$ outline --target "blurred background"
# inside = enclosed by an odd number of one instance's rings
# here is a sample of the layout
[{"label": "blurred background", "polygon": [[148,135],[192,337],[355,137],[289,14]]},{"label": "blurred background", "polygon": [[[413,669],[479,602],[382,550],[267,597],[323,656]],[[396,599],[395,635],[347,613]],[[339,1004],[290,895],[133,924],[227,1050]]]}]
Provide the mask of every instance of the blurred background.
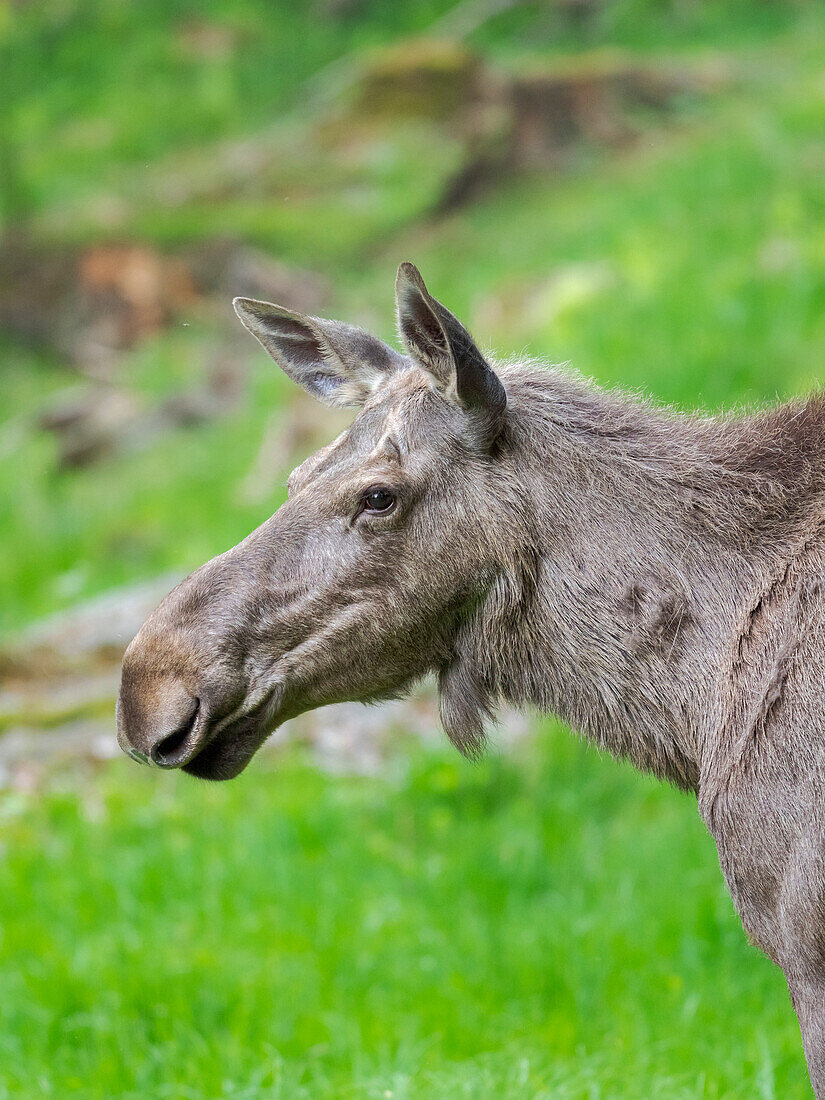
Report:
[{"label": "blurred background", "polygon": [[408,258],[484,346],[566,362],[602,383],[642,389],[683,408],[745,406],[817,387],[825,360],[825,6],[814,0],[413,0],[399,5],[367,0],[4,0],[0,11],[0,1097],[310,1097],[785,1098],[810,1096],[798,1035],[781,974],[746,943],[692,800],[598,756],[552,722],[506,716],[487,761],[474,767],[443,746],[428,690],[388,708],[332,707],[285,727],[238,781],[218,787],[137,768],[114,748],[113,707],[121,652],[145,615],[178,577],[239,540],[279,506],[289,469],[340,430],[344,421],[291,386],[235,320],[230,301],[238,293],[361,324],[392,340],[394,270]]}]

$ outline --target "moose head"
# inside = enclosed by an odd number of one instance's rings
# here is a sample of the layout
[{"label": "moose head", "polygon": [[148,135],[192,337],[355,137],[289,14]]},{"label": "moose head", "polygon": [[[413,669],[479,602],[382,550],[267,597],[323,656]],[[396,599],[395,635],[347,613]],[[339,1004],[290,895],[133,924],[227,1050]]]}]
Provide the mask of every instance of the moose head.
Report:
[{"label": "moose head", "polygon": [[239,318],[290,377],[325,405],[358,407],[352,427],[291,472],[286,503],[238,545],[197,569],[166,597],[130,644],[124,659],[118,710],[119,743],[132,758],[213,780],[236,777],[275,726],[304,711],[344,700],[373,701],[396,696],[431,670],[439,675],[442,720],[451,739],[470,753],[478,748],[489,700],[463,664],[455,647],[463,619],[496,587],[507,550],[505,515],[510,495],[498,466],[508,403],[503,385],[460,321],[429,294],[417,269],[407,262],[399,268],[396,286],[398,323],[405,355],[350,324],[310,317],[267,303],[240,298],[233,303]]}]

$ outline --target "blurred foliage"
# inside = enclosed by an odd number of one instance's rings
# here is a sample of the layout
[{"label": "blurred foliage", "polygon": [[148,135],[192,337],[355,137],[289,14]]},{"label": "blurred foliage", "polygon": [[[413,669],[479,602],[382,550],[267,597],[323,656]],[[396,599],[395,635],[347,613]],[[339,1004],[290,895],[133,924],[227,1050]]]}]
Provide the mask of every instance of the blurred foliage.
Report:
[{"label": "blurred foliage", "polygon": [[470,43],[500,56],[586,49],[604,45],[652,51],[764,39],[819,7],[815,0],[609,0],[561,0],[475,5],[448,0],[411,0],[399,5],[373,0],[333,0],[293,3],[283,0],[167,0],[54,0],[50,4],[0,2],[0,100],[3,104],[0,138],[2,198],[1,216],[7,224],[114,176],[119,168],[155,160],[168,152],[237,134],[249,133],[271,121],[274,114],[300,102],[309,78],[344,55],[439,27],[438,20],[461,8],[502,9],[467,36]]},{"label": "blurred foliage", "polygon": [[[130,193],[128,230],[148,242],[237,235],[327,275],[334,290],[326,312],[364,323],[391,339],[393,274],[399,259],[415,259],[435,292],[470,324],[479,340],[510,354],[527,348],[606,382],[646,388],[665,401],[712,407],[803,392],[818,382],[825,349],[825,84],[822,73],[825,13],[784,3],[740,5],[675,5],[666,44],[683,49],[681,18],[709,45],[724,21],[722,87],[669,127],[650,128],[641,141],[619,153],[584,147],[563,172],[542,172],[507,180],[469,207],[437,221],[416,219],[433,187],[433,158],[450,157],[448,139],[427,159],[412,127],[388,153],[380,143],[361,161],[355,186],[343,179],[327,193],[322,146],[310,147],[299,124],[290,160],[277,169],[293,181],[283,191],[218,195],[169,208],[138,178]],[[254,461],[272,410],[289,397],[290,389],[250,341],[243,346],[253,369],[241,407],[201,429],[169,432],[150,449],[80,471],[58,471],[53,442],[33,425],[46,397],[75,389],[77,381],[55,362],[1,336],[5,427],[0,440],[0,496],[6,536],[0,549],[0,631],[130,577],[189,568],[238,540],[279,504],[285,471],[273,471],[273,492],[264,503],[247,501],[237,487]],[[35,45],[8,115],[25,134],[37,207],[68,186],[70,158],[60,151],[64,132],[87,115],[104,119],[115,135],[134,127],[134,137],[78,155],[74,189],[84,183],[97,196],[105,162],[120,172],[139,141],[176,146],[166,114],[181,115],[190,142],[260,123],[295,85],[294,66],[318,66],[321,47],[307,23],[301,36],[292,20],[309,20],[309,8],[291,9],[285,23],[261,18],[256,5],[215,3],[209,10],[213,22],[245,18],[261,30],[253,46],[230,53],[233,70],[270,88],[247,116],[240,84],[213,130],[197,126],[200,93],[157,78],[169,94],[166,112],[152,96],[153,80],[135,78],[146,55],[156,64],[172,49],[167,31],[194,11],[185,5],[58,5],[53,12],[26,5],[6,17],[6,36]],[[201,377],[216,331],[209,318],[195,314],[186,328],[167,329],[122,358],[121,375],[138,394],[150,398],[162,377],[192,382]],[[367,4],[355,18],[314,20],[327,53],[426,24],[432,8],[404,5],[403,29]],[[637,36],[644,39],[651,12],[669,5],[605,5],[631,42],[629,9],[638,8]],[[503,14],[508,48],[519,41],[519,10]],[[282,85],[276,50],[289,52],[292,75]],[[88,82],[65,55],[100,66]],[[66,237],[75,239],[80,216],[57,221]],[[126,26],[114,49],[108,21],[120,19]],[[59,109],[62,88],[87,101]],[[162,73],[189,71],[176,54]],[[215,321],[231,325],[228,300]],[[41,118],[42,138],[32,139],[33,116]],[[494,21],[478,31],[493,40]],[[17,49],[11,69],[24,65]],[[328,38],[328,25],[346,28]]]},{"label": "blurred foliage", "polygon": [[376,44],[423,28],[449,4],[418,0],[401,5],[365,4],[357,19],[324,17],[323,5],[267,0],[213,0],[207,5],[189,0],[145,0],[139,4],[118,0],[57,0],[51,5],[4,3],[1,35],[6,52],[0,78],[7,171],[15,165],[8,217],[15,218],[73,193],[121,165],[139,164],[180,148],[255,129],[271,120],[273,113],[294,102],[305,79],[349,50]]}]

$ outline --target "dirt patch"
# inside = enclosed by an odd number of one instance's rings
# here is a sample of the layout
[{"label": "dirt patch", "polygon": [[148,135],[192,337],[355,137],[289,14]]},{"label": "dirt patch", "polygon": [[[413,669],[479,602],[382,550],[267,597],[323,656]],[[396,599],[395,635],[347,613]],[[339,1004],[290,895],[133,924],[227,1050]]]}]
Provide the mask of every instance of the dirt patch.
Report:
[{"label": "dirt patch", "polygon": [[235,326],[227,305],[235,295],[266,299],[302,312],[316,312],[328,299],[330,291],[326,281],[316,273],[290,266],[234,240],[215,239],[167,252],[136,242],[99,243],[85,248],[51,243],[18,236],[0,242],[0,327],[27,345],[48,351],[67,363],[98,379],[114,380],[119,356],[168,326],[202,314]]}]

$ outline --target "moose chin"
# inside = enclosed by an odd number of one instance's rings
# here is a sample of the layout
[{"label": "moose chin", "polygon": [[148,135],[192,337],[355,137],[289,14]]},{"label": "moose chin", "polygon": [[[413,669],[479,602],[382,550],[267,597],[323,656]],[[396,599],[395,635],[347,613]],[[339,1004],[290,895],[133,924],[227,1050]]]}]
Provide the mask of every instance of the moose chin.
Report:
[{"label": "moose chin", "polygon": [[284,506],[237,546],[202,566],[165,598],[126,651],[118,709],[118,737],[135,760],[213,780],[238,776],[271,731],[290,717],[332,702],[395,697],[428,672],[437,676],[442,724],[449,738],[470,757],[483,751],[485,727],[501,700],[558,714],[603,748],[697,795],[699,809],[716,842],[725,878],[748,935],[783,969],[798,1016],[816,1097],[825,1099],[825,400],[822,395],[743,416],[709,417],[664,411],[635,396],[605,392],[565,371],[526,361],[492,362],[452,313],[430,295],[416,267],[402,263],[395,288],[402,353],[348,323],[308,317],[268,303],[236,299],[238,317],[289,376],[325,404],[359,409],[350,428],[290,474]]}]

